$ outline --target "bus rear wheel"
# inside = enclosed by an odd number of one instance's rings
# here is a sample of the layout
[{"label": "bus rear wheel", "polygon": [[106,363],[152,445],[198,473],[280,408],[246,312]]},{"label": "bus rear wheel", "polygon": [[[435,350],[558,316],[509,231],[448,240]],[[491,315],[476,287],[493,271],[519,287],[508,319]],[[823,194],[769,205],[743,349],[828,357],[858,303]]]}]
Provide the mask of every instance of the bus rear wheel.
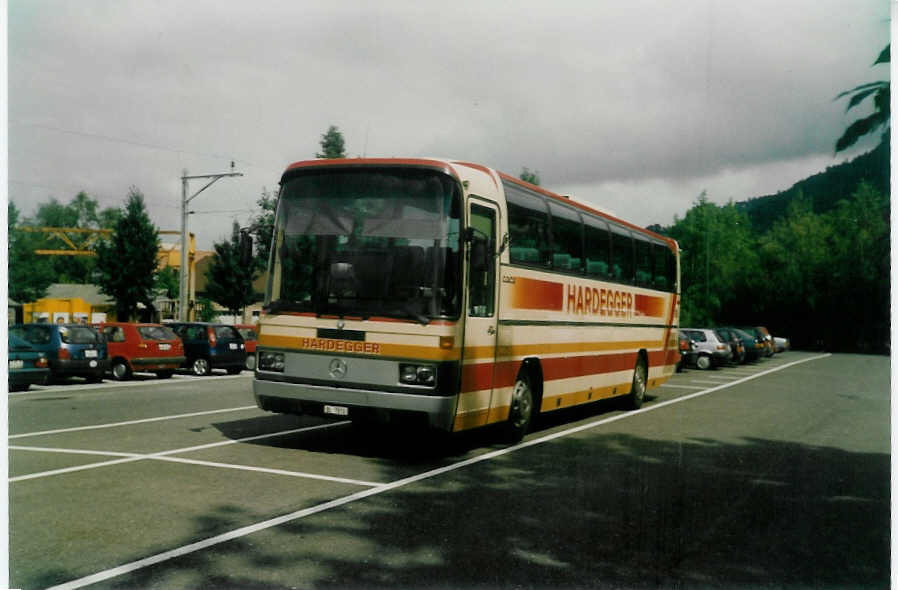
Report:
[{"label": "bus rear wheel", "polygon": [[648,373],[646,361],[644,357],[640,355],[637,360],[636,366],[634,371],[630,394],[627,399],[627,404],[630,409],[636,410],[640,408],[644,402],[647,388],[647,373]]},{"label": "bus rear wheel", "polygon": [[529,429],[534,415],[535,399],[530,381],[526,374],[520,374],[516,381],[512,393],[510,410],[508,419],[504,426],[504,440],[511,443],[519,442]]}]

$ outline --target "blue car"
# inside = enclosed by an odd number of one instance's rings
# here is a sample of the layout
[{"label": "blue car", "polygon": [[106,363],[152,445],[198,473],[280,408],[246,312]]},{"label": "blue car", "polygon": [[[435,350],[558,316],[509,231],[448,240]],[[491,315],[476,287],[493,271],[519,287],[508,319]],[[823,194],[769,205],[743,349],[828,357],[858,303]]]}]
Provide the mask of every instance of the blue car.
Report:
[{"label": "blue car", "polygon": [[48,380],[50,373],[48,358],[45,354],[36,350],[29,342],[10,333],[8,337],[8,379],[9,391],[25,391],[33,384],[43,385]]},{"label": "blue car", "polygon": [[222,324],[195,322],[184,323],[177,322],[166,324],[182,339],[186,359],[183,366],[196,375],[202,376],[210,374],[212,369],[225,369],[231,375],[239,374],[245,367],[247,354],[244,339],[234,326]]},{"label": "blue car", "polygon": [[108,368],[109,362],[105,340],[95,328],[80,324],[52,324],[33,323],[15,325],[9,328],[9,333],[30,343],[34,349],[45,354],[48,360],[50,371],[50,380],[58,380],[73,376],[85,377],[89,382],[100,382]]}]

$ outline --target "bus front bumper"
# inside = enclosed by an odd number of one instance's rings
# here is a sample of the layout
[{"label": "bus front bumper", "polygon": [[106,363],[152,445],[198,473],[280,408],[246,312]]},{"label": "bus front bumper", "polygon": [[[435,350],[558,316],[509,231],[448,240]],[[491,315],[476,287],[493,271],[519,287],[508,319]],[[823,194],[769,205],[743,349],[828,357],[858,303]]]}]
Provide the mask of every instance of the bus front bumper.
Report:
[{"label": "bus front bumper", "polygon": [[265,380],[256,378],[253,381],[253,391],[257,406],[263,410],[282,413],[321,413],[324,406],[335,406],[349,409],[347,417],[367,416],[374,412],[380,411],[421,414],[426,416],[429,426],[440,430],[451,431],[454,420],[456,408],[456,396],[447,396],[419,395],[359,389],[353,389]]}]

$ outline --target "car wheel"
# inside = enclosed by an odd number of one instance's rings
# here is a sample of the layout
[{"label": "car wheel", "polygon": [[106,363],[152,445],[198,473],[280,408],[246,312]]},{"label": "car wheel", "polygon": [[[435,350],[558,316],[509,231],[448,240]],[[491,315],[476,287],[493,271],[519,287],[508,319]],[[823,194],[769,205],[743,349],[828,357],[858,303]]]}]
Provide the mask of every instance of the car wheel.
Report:
[{"label": "car wheel", "polygon": [[253,355],[247,356],[247,357],[245,365],[247,370],[253,371],[256,367],[256,358],[255,354],[251,354]]},{"label": "car wheel", "polygon": [[639,356],[634,371],[630,394],[627,398],[627,404],[629,408],[635,410],[641,408],[644,401],[647,388],[647,367],[644,357]]},{"label": "car wheel", "polygon": [[707,370],[711,368],[712,364],[711,357],[707,355],[700,355],[696,360],[696,367],[702,370]]},{"label": "car wheel", "polygon": [[201,357],[195,359],[192,364],[192,371],[195,375],[200,376],[208,376],[211,372],[211,367],[209,361],[205,358]]},{"label": "car wheel", "polygon": [[523,373],[518,376],[513,389],[511,400],[511,406],[507,422],[503,426],[504,430],[503,439],[511,443],[519,442],[527,431],[533,418],[535,401],[532,388],[527,375]]},{"label": "car wheel", "polygon": [[129,380],[131,376],[131,371],[127,363],[121,359],[117,359],[112,363],[111,370],[112,376],[119,381]]}]

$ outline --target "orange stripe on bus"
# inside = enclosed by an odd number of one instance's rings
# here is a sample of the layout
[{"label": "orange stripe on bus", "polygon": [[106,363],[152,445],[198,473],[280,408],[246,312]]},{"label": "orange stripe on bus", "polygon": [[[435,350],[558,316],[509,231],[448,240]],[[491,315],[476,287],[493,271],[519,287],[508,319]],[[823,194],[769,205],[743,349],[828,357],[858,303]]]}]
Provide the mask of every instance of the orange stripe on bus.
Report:
[{"label": "orange stripe on bus", "polygon": [[559,311],[563,310],[564,298],[564,285],[560,283],[520,277],[516,277],[513,289],[511,307],[521,309]]},{"label": "orange stripe on bus", "polygon": [[665,307],[665,298],[640,294],[635,294],[634,307],[637,315],[660,318],[664,317]]},{"label": "orange stripe on bus", "polygon": [[[636,351],[626,353],[553,358],[541,358],[540,363],[544,382],[612,373],[631,370],[635,367],[637,355]],[[462,366],[461,393],[508,387],[513,385],[517,377],[522,361],[506,361],[466,364]],[[654,368],[674,364],[665,351],[648,352],[649,367]]]}]

